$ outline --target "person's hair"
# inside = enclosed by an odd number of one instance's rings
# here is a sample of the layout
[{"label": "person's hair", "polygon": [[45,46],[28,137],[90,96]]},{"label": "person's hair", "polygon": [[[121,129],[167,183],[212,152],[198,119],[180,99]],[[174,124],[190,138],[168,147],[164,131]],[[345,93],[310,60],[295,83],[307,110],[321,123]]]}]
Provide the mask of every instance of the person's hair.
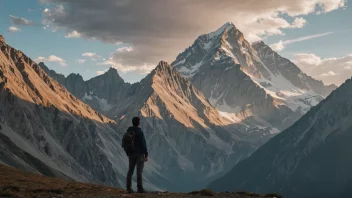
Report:
[{"label": "person's hair", "polygon": [[134,126],[139,126],[140,122],[140,118],[138,117],[134,117],[132,120],[133,127]]}]

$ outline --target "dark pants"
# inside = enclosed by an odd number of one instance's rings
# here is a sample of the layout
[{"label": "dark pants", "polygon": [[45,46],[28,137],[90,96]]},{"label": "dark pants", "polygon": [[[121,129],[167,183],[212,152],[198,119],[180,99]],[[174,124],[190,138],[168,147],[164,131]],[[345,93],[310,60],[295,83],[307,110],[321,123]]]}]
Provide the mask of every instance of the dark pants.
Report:
[{"label": "dark pants", "polygon": [[129,157],[129,169],[128,171],[126,185],[127,189],[131,189],[132,182],[132,178],[134,171],[134,170],[137,165],[137,186],[139,190],[143,190],[142,176],[144,165],[145,159],[144,155],[132,155],[130,156]]}]

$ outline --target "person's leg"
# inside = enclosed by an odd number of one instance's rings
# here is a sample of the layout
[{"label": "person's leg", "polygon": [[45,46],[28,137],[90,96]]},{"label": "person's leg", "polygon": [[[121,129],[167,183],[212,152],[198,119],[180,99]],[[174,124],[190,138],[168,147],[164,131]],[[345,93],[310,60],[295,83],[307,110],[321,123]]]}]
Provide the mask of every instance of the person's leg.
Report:
[{"label": "person's leg", "polygon": [[142,177],[144,165],[145,159],[144,155],[142,155],[138,157],[137,164],[137,184],[138,192],[144,192],[143,183],[143,175]]},{"label": "person's leg", "polygon": [[132,178],[134,171],[137,161],[135,157],[134,156],[130,156],[132,157],[129,157],[129,169],[127,175],[126,183],[126,187],[129,192],[132,192]]}]

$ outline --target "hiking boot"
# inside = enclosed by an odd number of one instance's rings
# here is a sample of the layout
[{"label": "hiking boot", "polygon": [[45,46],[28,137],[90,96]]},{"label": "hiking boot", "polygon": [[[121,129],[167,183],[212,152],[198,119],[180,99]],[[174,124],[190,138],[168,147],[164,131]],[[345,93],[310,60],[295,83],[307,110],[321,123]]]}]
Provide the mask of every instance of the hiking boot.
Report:
[{"label": "hiking boot", "polygon": [[138,189],[138,191],[136,192],[141,193],[147,193],[147,191],[143,189]]},{"label": "hiking boot", "polygon": [[132,188],[128,188],[127,191],[129,193],[134,193],[134,190]]}]

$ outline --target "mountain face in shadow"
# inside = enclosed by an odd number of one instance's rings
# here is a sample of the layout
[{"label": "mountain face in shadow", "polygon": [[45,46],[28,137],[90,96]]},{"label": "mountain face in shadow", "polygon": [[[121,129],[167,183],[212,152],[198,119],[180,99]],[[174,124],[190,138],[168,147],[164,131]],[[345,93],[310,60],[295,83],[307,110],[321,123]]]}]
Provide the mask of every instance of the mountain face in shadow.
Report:
[{"label": "mountain face in shadow", "polygon": [[350,197],[350,191],[352,176],[350,169],[352,165],[352,158],[350,154],[352,137],[352,125],[351,121],[352,117],[352,79],[349,79],[340,87],[334,91],[323,101],[311,110],[292,126],[270,140],[247,159],[239,163],[228,173],[223,177],[212,182],[209,186],[210,188],[218,191],[243,190],[259,192],[277,192],[289,198],[294,197],[306,198],[315,197],[327,198],[330,197],[338,197],[345,198]]},{"label": "mountain face in shadow", "polygon": [[257,147],[256,143],[259,138],[254,137],[247,133],[246,127],[240,124],[235,125],[228,119],[220,115],[216,109],[212,106],[202,93],[197,90],[192,84],[168,64],[164,62],[160,62],[154,70],[139,83],[132,85],[136,97],[126,109],[122,109],[117,122],[123,126],[128,125],[133,115],[139,114],[142,118],[142,127],[145,132],[148,144],[152,153],[152,158],[159,164],[159,168],[167,175],[169,175],[169,179],[179,186],[176,190],[187,191],[192,189],[189,187],[198,188],[203,187],[205,182],[217,177],[228,170],[231,165],[236,163],[243,158],[251,153]]},{"label": "mountain face in shadow", "polygon": [[[9,46],[3,40],[0,44],[0,156],[0,162],[11,166],[46,175],[73,179],[78,181],[89,182],[122,187],[127,168],[127,158],[120,145],[122,132],[118,130],[116,122],[97,112],[70,93],[67,89],[45,73],[43,69],[23,53]],[[157,189],[152,183],[153,179],[166,183],[169,182],[157,174],[147,180],[146,187]]]},{"label": "mountain face in shadow", "polygon": [[214,32],[199,36],[192,45],[179,55],[172,64],[178,71],[191,80],[195,87],[202,92],[217,109],[223,114],[235,120],[247,120],[248,125],[256,125],[266,128],[271,128],[271,133],[278,133],[292,124],[312,107],[316,105],[333,90],[337,87],[335,86],[324,86],[323,83],[312,78],[303,73],[298,67],[288,60],[280,56],[266,45],[262,42],[251,44],[245,39],[241,31],[236,28],[232,23],[227,23]]},{"label": "mountain face in shadow", "polygon": [[107,72],[102,75],[98,76],[87,81],[84,81],[82,76],[78,74],[71,74],[66,77],[64,75],[56,73],[54,70],[50,70],[43,62],[37,64],[51,77],[61,84],[71,93],[75,96],[83,101],[97,111],[106,115],[113,118],[115,111],[124,106],[128,104],[123,104],[123,101],[127,101],[125,97],[129,95],[129,92],[132,86],[131,84],[125,82],[119,75],[116,69],[110,68]]},{"label": "mountain face in shadow", "polygon": [[[1,140],[0,162],[15,167],[50,176],[68,178],[84,182],[90,182],[123,187],[127,168],[127,158],[120,145],[123,133],[130,125],[132,116],[141,116],[143,129],[148,143],[150,159],[145,169],[145,187],[151,189],[166,189],[174,191],[187,191],[202,187],[213,179],[224,173],[241,159],[249,155],[260,144],[257,139],[246,133],[246,126],[239,124],[235,126],[230,120],[220,115],[204,96],[191,83],[165,62],[161,62],[145,79],[132,85],[125,83],[113,68],[105,74],[85,83],[79,75],[71,75],[67,78],[45,68],[43,64],[39,66],[23,53],[2,42],[0,57],[0,112]],[[106,110],[100,106],[89,106],[81,101],[94,101],[94,97],[98,101],[104,101],[112,107]],[[55,78],[69,88],[58,83]]]},{"label": "mountain face in shadow", "polygon": [[270,71],[277,75],[282,75],[289,82],[293,85],[301,90],[306,91],[312,91],[315,93],[324,97],[327,97],[331,92],[338,87],[335,85],[324,85],[324,83],[309,76],[302,72],[294,63],[287,59],[281,56],[262,41],[260,42],[256,42],[252,44],[253,49],[255,50],[263,63],[267,68]]},{"label": "mountain face in shadow", "polygon": [[[120,130],[124,131],[130,126],[131,120],[134,116],[140,116],[142,120],[142,129],[144,130],[153,163],[150,167],[150,177],[154,177],[156,171],[164,176],[171,184],[167,184],[154,180],[154,184],[173,191],[187,191],[203,187],[213,179],[227,171],[240,160],[248,155],[264,142],[264,138],[248,133],[248,127],[240,123],[235,123],[231,120],[219,114],[217,110],[212,106],[203,94],[194,87],[191,82],[165,62],[161,61],[151,73],[138,83],[131,85],[120,80],[115,69],[111,69],[103,75],[84,82],[80,76],[75,78],[77,83],[67,83],[70,77],[79,75],[71,75],[62,79],[60,74],[53,73],[42,64],[40,64],[53,78],[60,79],[62,83],[69,87],[83,87],[79,92],[77,88],[75,93],[94,108],[116,121]],[[113,92],[109,94],[105,94],[96,90],[100,88],[89,88],[89,84],[105,84],[105,86],[112,87],[112,81],[107,82],[108,76],[114,76],[115,81],[121,83],[105,93]],[[94,106],[94,98],[107,101],[111,109],[105,111],[98,106]],[[118,100],[109,100],[108,96],[114,93],[118,93]],[[252,130],[259,130],[257,127]]]},{"label": "mountain face in shadow", "polygon": [[[180,54],[172,66],[162,61],[157,65],[155,69],[140,82],[131,84],[125,82],[113,67],[104,74],[86,81],[78,74],[72,74],[66,77],[51,70],[42,63],[37,64],[20,52],[1,42],[0,71],[0,105],[4,106],[0,113],[1,137],[3,152],[0,162],[47,175],[56,176],[116,186],[123,186],[127,169],[127,159],[120,145],[122,135],[131,124],[132,117],[139,116],[143,119],[141,127],[145,133],[150,156],[150,160],[145,168],[145,183],[147,188],[174,191],[190,191],[204,186],[213,180],[223,175],[241,160],[247,157],[267,140],[291,124],[310,108],[318,103],[333,87],[327,87],[313,79],[308,80],[299,69],[289,63],[283,67],[276,60],[285,62],[282,58],[260,43],[251,45],[244,38],[241,32],[231,24],[226,24],[216,32],[199,37],[193,46]],[[270,55],[276,61],[271,62]]]},{"label": "mountain face in shadow", "polygon": [[170,183],[161,182],[156,179],[151,179],[150,182],[161,188],[176,191],[192,190],[203,186],[212,180],[221,176],[233,167],[237,162],[246,157],[266,141],[289,126],[311,108],[324,98],[334,87],[328,87],[304,74],[297,66],[280,56],[263,43],[256,43],[252,45],[244,39],[243,34],[230,23],[225,25],[215,32],[200,36],[191,47],[179,55],[171,68],[166,62],[160,62],[156,68],[140,82],[132,84],[124,82],[115,69],[111,68],[104,74],[86,81],[78,74],[71,74],[66,77],[47,68],[43,62],[39,64],[51,77],[63,85],[75,96],[89,105],[98,112],[117,122],[119,131],[124,132],[131,124],[132,116],[142,116],[142,128],[145,132],[152,162],[147,172],[147,178],[153,178],[158,175]]}]

